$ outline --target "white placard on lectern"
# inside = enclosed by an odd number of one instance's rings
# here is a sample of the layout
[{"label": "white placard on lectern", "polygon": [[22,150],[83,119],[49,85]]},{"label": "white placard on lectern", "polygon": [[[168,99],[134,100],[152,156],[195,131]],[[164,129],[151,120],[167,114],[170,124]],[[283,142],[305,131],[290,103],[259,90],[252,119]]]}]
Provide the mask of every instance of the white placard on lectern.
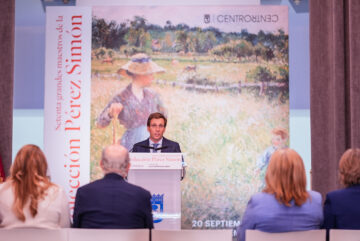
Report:
[{"label": "white placard on lectern", "polygon": [[152,203],[154,224],[154,228],[160,230],[181,230],[181,195],[180,184],[182,164],[182,153],[130,153],[130,161],[131,165],[128,177],[128,181],[133,184],[140,186],[150,191],[152,195]]}]

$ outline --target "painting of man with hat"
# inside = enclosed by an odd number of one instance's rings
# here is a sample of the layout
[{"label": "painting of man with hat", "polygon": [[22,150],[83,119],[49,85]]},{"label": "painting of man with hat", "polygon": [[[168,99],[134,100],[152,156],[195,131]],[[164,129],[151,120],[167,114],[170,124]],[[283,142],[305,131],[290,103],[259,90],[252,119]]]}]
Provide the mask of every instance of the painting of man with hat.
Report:
[{"label": "painting of man with hat", "polygon": [[113,118],[118,119],[119,123],[127,129],[119,141],[119,142],[129,150],[132,148],[135,143],[147,138],[149,134],[146,127],[146,122],[149,115],[154,112],[159,112],[165,114],[165,109],[158,94],[149,88],[154,78],[154,74],[157,73],[165,72],[165,69],[153,62],[149,56],[143,53],[139,53],[132,56],[130,61],[121,67],[118,72],[124,76],[130,77],[132,81],[126,88],[119,93],[115,95],[112,99],[106,106],[98,117],[96,123],[98,128],[103,128],[109,125]]}]

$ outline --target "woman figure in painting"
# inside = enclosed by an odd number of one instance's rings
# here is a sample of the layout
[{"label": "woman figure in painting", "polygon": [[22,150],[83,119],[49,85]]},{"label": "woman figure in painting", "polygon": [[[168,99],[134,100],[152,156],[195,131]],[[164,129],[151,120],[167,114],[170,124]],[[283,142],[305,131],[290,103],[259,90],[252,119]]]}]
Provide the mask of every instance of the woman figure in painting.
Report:
[{"label": "woman figure in painting", "polygon": [[117,118],[122,125],[127,129],[119,142],[129,150],[131,150],[134,144],[149,137],[146,125],[148,116],[152,113],[157,112],[164,114],[165,110],[158,94],[148,88],[154,79],[154,73],[164,72],[165,70],[152,61],[150,57],[142,53],[133,55],[128,63],[121,67],[120,72],[123,75],[130,76],[132,79],[132,83],[130,84],[110,101],[99,116],[97,120],[97,126],[101,128],[108,126],[112,119],[113,118]]},{"label": "woman figure in painting", "polygon": [[65,191],[60,187],[51,182],[46,175],[47,171],[47,163],[44,155],[40,148],[34,145],[25,145],[18,152],[10,170],[11,174],[5,183],[0,184],[0,227],[5,228],[28,228],[32,227],[41,228],[66,228],[70,227],[70,215],[68,203]]},{"label": "woman figure in painting", "polygon": [[348,149],[342,156],[339,163],[339,167],[340,181],[345,188],[328,193],[324,205],[324,228],[329,229],[360,229],[360,208],[359,204],[360,200],[360,149],[356,148]]},{"label": "woman figure in painting", "polygon": [[245,231],[248,229],[255,229],[266,232],[285,232],[306,230],[315,229],[319,229],[323,220],[321,195],[313,191],[306,191],[306,176],[303,161],[297,152],[288,148],[276,150],[272,155],[265,175],[266,186],[263,191],[252,196],[248,204],[240,225],[237,230],[237,237],[238,241],[245,241]]}]

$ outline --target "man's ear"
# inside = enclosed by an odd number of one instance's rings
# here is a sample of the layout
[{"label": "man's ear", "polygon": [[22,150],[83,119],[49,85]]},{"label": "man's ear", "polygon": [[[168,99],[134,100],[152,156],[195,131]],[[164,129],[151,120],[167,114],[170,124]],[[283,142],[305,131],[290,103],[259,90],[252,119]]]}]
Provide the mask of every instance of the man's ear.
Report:
[{"label": "man's ear", "polygon": [[[131,165],[129,161],[128,164],[128,165],[126,169],[126,173],[125,175],[127,178],[129,171]],[[124,178],[125,178],[125,177],[124,176]]]},{"label": "man's ear", "polygon": [[147,130],[150,134],[150,128],[151,127],[147,126]]}]

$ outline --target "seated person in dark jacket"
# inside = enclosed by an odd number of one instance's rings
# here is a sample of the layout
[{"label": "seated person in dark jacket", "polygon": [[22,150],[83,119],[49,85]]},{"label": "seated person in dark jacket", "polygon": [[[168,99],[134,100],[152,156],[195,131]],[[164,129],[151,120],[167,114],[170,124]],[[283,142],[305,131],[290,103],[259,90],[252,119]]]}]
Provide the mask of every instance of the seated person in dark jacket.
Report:
[{"label": "seated person in dark jacket", "polygon": [[345,188],[328,193],[324,205],[324,228],[329,229],[360,229],[360,155],[360,149],[348,149],[342,156],[339,163],[340,182],[345,186]]},{"label": "seated person in dark jacket", "polygon": [[141,142],[136,143],[133,147],[132,152],[157,152],[176,153],[181,152],[179,144],[176,142],[166,139],[163,135],[166,129],[167,121],[166,117],[160,113],[153,113],[148,117],[147,124],[147,129],[150,135],[149,138]]},{"label": "seated person in dark jacket", "polygon": [[127,182],[123,179],[127,176],[130,165],[128,152],[127,149],[120,145],[111,145],[103,150],[100,164],[105,174],[104,178],[93,182],[83,186],[78,189],[76,196],[73,220],[73,227],[78,228],[130,229],[143,228],[153,228],[153,222],[151,204],[150,200],[151,196],[150,192],[142,188]]}]

